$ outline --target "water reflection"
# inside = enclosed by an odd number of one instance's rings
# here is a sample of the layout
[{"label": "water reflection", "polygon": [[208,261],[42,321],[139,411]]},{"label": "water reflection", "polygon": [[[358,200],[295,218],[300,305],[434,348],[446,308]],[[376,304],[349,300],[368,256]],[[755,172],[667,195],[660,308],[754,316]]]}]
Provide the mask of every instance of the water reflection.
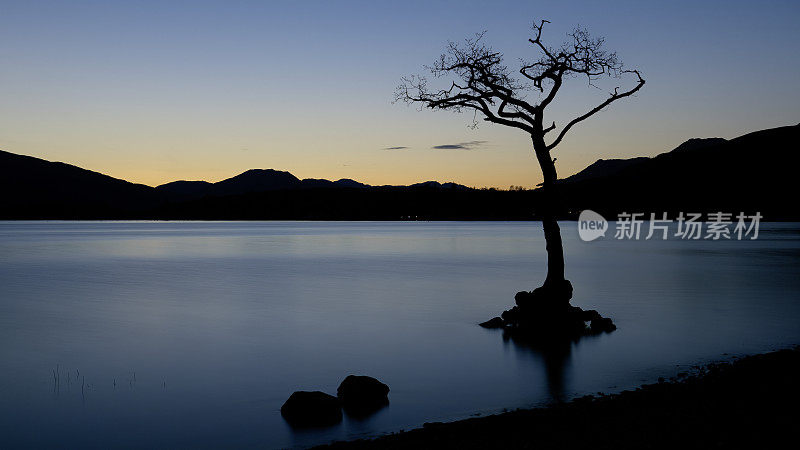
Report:
[{"label": "water reflection", "polygon": [[[531,360],[535,366],[543,367],[548,392],[552,400],[557,403],[564,402],[569,399],[568,393],[573,392],[569,384],[573,349],[580,345],[580,340],[561,339],[545,340],[534,340],[522,338],[518,335],[502,330],[502,341],[506,347],[512,347],[518,358]],[[586,336],[581,339],[589,340],[596,338],[596,336]]]}]

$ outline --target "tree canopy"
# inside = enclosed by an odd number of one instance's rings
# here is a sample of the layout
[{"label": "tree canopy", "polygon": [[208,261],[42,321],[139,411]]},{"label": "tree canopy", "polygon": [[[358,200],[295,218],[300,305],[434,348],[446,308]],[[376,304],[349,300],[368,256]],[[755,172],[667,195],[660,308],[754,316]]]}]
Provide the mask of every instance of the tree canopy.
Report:
[{"label": "tree canopy", "polygon": [[[613,102],[636,93],[646,83],[638,70],[625,69],[615,53],[604,49],[604,39],[592,37],[585,28],[578,27],[568,34],[568,39],[557,48],[542,43],[542,33],[546,20],[533,24],[534,37],[528,40],[538,55],[533,60],[521,62],[516,74],[505,64],[503,54],[484,44],[485,31],[459,44],[450,41],[445,51],[431,66],[426,66],[433,78],[443,80],[440,88],[432,87],[427,76],[414,75],[403,78],[395,93],[395,101],[419,103],[428,108],[458,111],[473,110],[475,114],[471,125],[477,126],[479,115],[486,121],[520,129],[532,135],[543,137],[557,128],[556,123],[543,127],[545,108],[555,99],[565,80],[571,77],[585,77],[590,85],[602,77],[621,79],[625,75],[633,77],[635,85],[625,90],[616,86],[605,100],[567,123],[549,144],[544,144],[547,151],[556,147],[573,126],[600,111]],[[532,103],[528,98],[531,92],[539,93],[538,100]]]}]

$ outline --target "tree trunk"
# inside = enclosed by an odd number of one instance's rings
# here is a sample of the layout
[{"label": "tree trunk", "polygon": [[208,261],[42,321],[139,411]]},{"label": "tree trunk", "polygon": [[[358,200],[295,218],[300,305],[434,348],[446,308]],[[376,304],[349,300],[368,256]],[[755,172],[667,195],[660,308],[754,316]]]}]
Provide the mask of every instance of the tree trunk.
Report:
[{"label": "tree trunk", "polygon": [[546,244],[547,256],[547,275],[543,287],[560,287],[565,284],[565,268],[562,239],[559,226],[556,219],[558,210],[557,175],[554,163],[544,142],[543,136],[531,136],[535,153],[543,174],[543,197],[540,212]]}]

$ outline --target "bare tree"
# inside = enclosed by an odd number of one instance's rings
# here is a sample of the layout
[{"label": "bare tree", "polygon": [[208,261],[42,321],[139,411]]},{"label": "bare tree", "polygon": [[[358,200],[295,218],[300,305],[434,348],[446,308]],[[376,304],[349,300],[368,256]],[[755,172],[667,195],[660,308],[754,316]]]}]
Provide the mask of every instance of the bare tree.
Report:
[{"label": "bare tree", "polygon": [[[603,48],[604,38],[592,38],[585,29],[579,27],[567,35],[568,39],[559,47],[546,46],[541,40],[544,24],[550,22],[543,20],[533,25],[534,38],[528,39],[538,58],[521,64],[515,76],[503,62],[503,54],[493,50],[482,42],[484,33],[479,34],[460,45],[450,42],[444,54],[430,66],[425,66],[434,78],[443,81],[440,88],[430,88],[428,79],[423,76],[404,77],[395,94],[395,101],[420,104],[424,107],[460,112],[471,110],[475,113],[472,126],[477,126],[479,117],[486,121],[518,129],[530,135],[534,152],[543,173],[543,202],[540,209],[548,255],[547,274],[543,287],[553,296],[572,298],[572,285],[565,279],[563,249],[560,231],[557,221],[557,173],[551,153],[573,126],[589,118],[617,100],[630,96],[640,90],[645,82],[638,70],[625,70],[614,52],[608,52]],[[545,127],[545,110],[554,100],[567,79],[573,77],[585,77],[591,86],[602,77],[620,79],[624,76],[631,77],[635,85],[628,89],[614,88],[602,102],[570,121],[558,131],[555,122]],[[545,137],[552,132],[556,135],[548,144]],[[537,93],[537,101],[531,102],[527,98]]]}]

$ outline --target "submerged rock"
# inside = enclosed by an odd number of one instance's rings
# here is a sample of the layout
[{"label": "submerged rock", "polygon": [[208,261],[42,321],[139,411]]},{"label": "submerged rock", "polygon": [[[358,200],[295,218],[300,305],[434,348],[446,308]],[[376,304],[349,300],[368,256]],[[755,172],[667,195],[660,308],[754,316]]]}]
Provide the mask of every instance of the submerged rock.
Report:
[{"label": "submerged rock", "polygon": [[372,377],[366,376],[349,375],[342,381],[337,390],[337,395],[343,407],[348,414],[357,416],[370,414],[385,406],[389,403],[388,398],[388,394],[390,390],[387,385]]},{"label": "submerged rock", "polygon": [[598,319],[602,319],[602,317],[597,310],[583,310],[582,313],[582,319],[585,321],[590,321]]},{"label": "submerged rock", "polygon": [[520,310],[518,306],[511,307],[512,308],[501,313],[501,317],[505,324],[511,324],[515,322],[519,319],[520,315]]},{"label": "submerged rock", "polygon": [[482,327],[491,329],[492,328],[501,328],[504,326],[504,322],[502,318],[500,317],[495,317],[479,324]]},{"label": "submerged rock", "polygon": [[599,317],[591,320],[590,327],[591,331],[594,333],[610,332],[616,330],[616,326],[610,318]]},{"label": "submerged rock", "polygon": [[342,410],[340,402],[338,398],[320,391],[295,391],[281,407],[281,414],[291,425],[306,427],[332,425],[338,423],[342,420]]}]

